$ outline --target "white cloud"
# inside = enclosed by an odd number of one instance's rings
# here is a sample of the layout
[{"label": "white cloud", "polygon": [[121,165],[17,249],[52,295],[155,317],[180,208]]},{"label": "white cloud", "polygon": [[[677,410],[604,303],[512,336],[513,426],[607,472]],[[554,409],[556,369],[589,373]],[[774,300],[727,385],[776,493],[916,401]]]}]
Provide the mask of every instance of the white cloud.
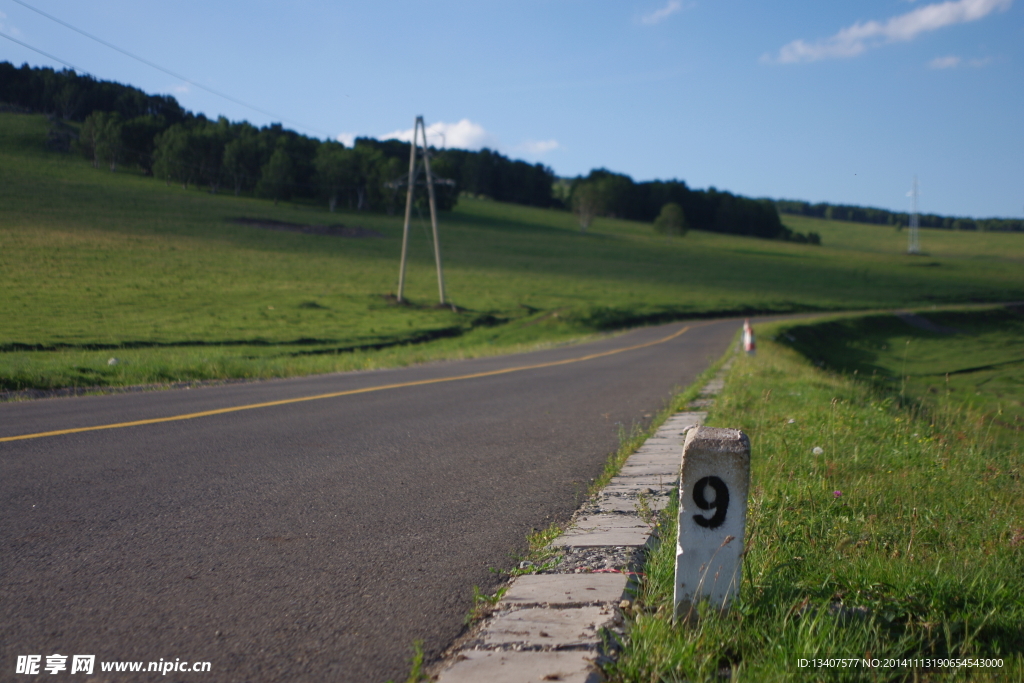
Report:
[{"label": "white cloud", "polygon": [[515,150],[531,156],[540,156],[559,148],[559,143],[553,139],[540,141],[528,140],[517,147]]},{"label": "white cloud", "polygon": [[669,0],[667,4],[662,8],[643,16],[640,21],[647,25],[653,25],[658,23],[675,13],[679,12],[682,8],[682,4],[681,0]]},{"label": "white cloud", "polygon": [[[556,139],[538,140],[529,139],[511,148],[505,148],[496,135],[486,130],[483,126],[468,119],[463,119],[455,123],[438,122],[428,125],[426,129],[429,144],[439,148],[452,148],[472,150],[478,150],[485,147],[508,154],[539,157],[561,147]],[[410,143],[413,137],[413,128],[396,131],[380,136],[379,140],[395,139]],[[348,146],[354,142],[354,135],[343,133],[336,138]]]},{"label": "white cloud", "polygon": [[961,61],[961,57],[951,55],[949,56],[935,58],[929,62],[929,67],[933,69],[944,69],[953,68],[959,65]]},{"label": "white cloud", "polygon": [[181,95],[182,94],[186,94],[190,92],[190,88],[188,84],[181,84],[172,86],[172,91],[177,94]]},{"label": "white cloud", "polygon": [[859,22],[841,30],[832,37],[811,43],[801,40],[796,40],[782,47],[777,56],[764,55],[762,61],[786,64],[812,62],[830,58],[852,57],[860,54],[866,50],[886,43],[910,41],[921,34],[949,26],[978,20],[997,10],[1004,11],[1010,7],[1012,0],[948,0],[944,2],[927,5],[881,22],[877,21]]},{"label": "white cloud", "polygon": [[344,145],[349,148],[352,148],[354,145],[356,134],[354,133],[341,133],[336,136],[336,140]]},{"label": "white cloud", "polygon": [[[485,130],[482,126],[467,119],[463,119],[455,123],[436,122],[426,127],[427,140],[432,146],[447,148],[456,148],[474,150],[484,147],[497,148],[499,145],[497,137]],[[396,139],[408,142],[412,142],[414,129],[394,131],[383,136],[379,139]]]}]

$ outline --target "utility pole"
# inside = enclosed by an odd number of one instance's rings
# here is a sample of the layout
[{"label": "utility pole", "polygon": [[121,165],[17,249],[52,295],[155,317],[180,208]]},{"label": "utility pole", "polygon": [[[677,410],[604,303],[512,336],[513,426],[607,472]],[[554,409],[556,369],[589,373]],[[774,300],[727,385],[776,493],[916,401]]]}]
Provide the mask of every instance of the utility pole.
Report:
[{"label": "utility pole", "polygon": [[420,120],[418,116],[414,130],[414,136],[411,147],[407,196],[404,219],[403,240],[401,254],[399,280],[397,300],[400,304],[403,300],[404,282],[405,276],[410,223],[413,195],[415,185],[416,157],[416,137]]},{"label": "utility pole", "polygon": [[416,178],[418,174],[417,159],[418,140],[422,130],[422,151],[430,209],[434,250],[438,281],[440,304],[445,305],[445,293],[442,262],[440,249],[433,175],[430,168],[429,149],[423,117],[419,115],[415,121],[413,138],[411,146],[406,207],[405,212],[398,292],[397,297],[398,303],[403,301],[410,223]]}]

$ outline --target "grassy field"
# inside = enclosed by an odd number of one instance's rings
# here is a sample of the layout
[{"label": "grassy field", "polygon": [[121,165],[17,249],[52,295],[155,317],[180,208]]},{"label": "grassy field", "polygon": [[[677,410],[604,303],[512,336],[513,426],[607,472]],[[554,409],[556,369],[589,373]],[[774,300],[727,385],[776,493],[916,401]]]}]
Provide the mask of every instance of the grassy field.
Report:
[{"label": "grassy field", "polygon": [[[407,295],[413,305],[394,306],[402,217],[342,211],[330,215],[325,207],[233,197],[173,186],[131,173],[95,169],[80,157],[43,151],[48,122],[43,117],[0,113],[0,273],[5,287],[0,302],[0,389],[119,385],[242,377],[268,377],[386,366],[531,348],[627,326],[691,316],[905,306],[945,302],[1024,299],[1024,235],[944,234],[952,246],[949,256],[907,257],[877,238],[878,227],[822,223],[823,248],[691,231],[684,239],[657,237],[648,224],[599,218],[587,234],[581,234],[569,213],[470,199],[440,218],[447,290],[458,311],[438,307],[428,221],[414,216]],[[383,237],[354,239],[269,230],[231,222],[240,217],[319,225],[339,223],[376,230]]]},{"label": "grassy field", "polygon": [[937,331],[916,327],[894,316],[870,316],[795,327],[786,330],[784,339],[804,355],[828,368],[857,376],[877,386],[881,392],[897,397],[903,402],[919,402],[922,406],[934,408],[941,403],[957,404],[985,417],[992,430],[1003,439],[1018,439],[1024,423],[1024,307],[1014,306],[980,311],[928,311],[922,315]]},{"label": "grassy field", "polygon": [[[1020,241],[1020,235],[1012,233],[986,232],[967,233],[945,230],[923,229],[919,231],[922,255],[915,258],[921,267],[937,267],[929,264],[937,261],[940,266],[943,259],[953,258],[1010,259],[1022,264],[1022,255],[1016,246]],[[837,249],[874,253],[898,253],[907,251],[908,233],[906,229],[897,231],[895,227],[827,220],[801,216],[781,214],[782,222],[794,230],[802,232],[814,231],[820,234],[824,243]]]},{"label": "grassy field", "polygon": [[[879,316],[814,325],[777,324],[762,327],[757,357],[741,357],[731,370],[724,391],[708,417],[708,425],[743,429],[751,438],[752,456],[746,556],[740,597],[724,617],[704,611],[697,626],[685,628],[671,625],[675,544],[664,541],[649,562],[641,592],[632,612],[630,641],[609,679],[620,682],[742,681],[1024,681],[1024,463],[1021,432],[1010,425],[999,426],[989,398],[963,401],[959,390],[931,393],[924,384],[903,386],[864,375],[869,363],[903,366],[901,340],[911,337],[915,369],[927,375],[969,359],[1001,358],[1002,340],[1020,338],[1020,314],[1004,310],[928,316],[960,326],[953,351],[942,351],[905,322]],[[797,659],[831,657],[884,659],[931,658],[1001,658],[1003,668],[902,666],[868,669],[800,669]],[[861,364],[838,372],[821,369],[790,347],[821,349],[814,340],[831,340],[829,360]],[[1001,389],[1003,402],[1024,398],[1021,384]],[[674,510],[669,510],[662,538],[675,537]],[[880,351],[868,358],[855,352],[866,347]],[[907,399],[908,391],[919,392],[921,401]]]}]

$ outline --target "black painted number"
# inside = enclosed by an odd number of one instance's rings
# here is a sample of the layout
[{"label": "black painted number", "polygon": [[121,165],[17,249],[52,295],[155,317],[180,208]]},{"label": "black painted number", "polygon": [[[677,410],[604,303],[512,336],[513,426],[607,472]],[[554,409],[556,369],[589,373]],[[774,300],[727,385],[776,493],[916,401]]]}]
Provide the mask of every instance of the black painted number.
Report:
[{"label": "black painted number", "polygon": [[[729,490],[723,480],[716,476],[708,476],[699,480],[693,488],[693,500],[701,510],[715,510],[714,515],[709,518],[701,515],[693,515],[694,519],[697,524],[705,528],[714,529],[724,524],[729,503]],[[714,500],[709,503],[705,490],[710,486],[714,492]]]}]

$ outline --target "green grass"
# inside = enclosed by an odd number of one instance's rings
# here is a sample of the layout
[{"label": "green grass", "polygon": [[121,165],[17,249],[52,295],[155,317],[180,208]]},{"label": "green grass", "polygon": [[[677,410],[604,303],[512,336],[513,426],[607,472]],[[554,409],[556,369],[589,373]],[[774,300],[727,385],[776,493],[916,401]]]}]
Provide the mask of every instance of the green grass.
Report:
[{"label": "green grass", "polygon": [[[187,190],[132,173],[95,169],[80,157],[43,151],[47,122],[43,117],[0,113],[0,273],[5,289],[0,301],[0,389],[120,385],[241,377],[272,377],[388,366],[527,349],[633,325],[688,317],[772,311],[837,310],[1024,298],[1024,283],[1019,276],[1024,236],[1010,235],[993,250],[988,234],[950,233],[959,254],[941,258],[942,267],[917,267],[924,261],[881,249],[855,249],[825,233],[825,247],[816,247],[693,231],[682,239],[657,236],[648,224],[599,218],[585,236],[569,213],[466,198],[440,219],[447,291],[461,311],[438,308],[428,220],[414,216],[407,294],[414,306],[394,306],[385,297],[396,290],[402,217],[340,211],[332,215],[319,205],[280,203]],[[359,225],[379,231],[384,238],[351,239],[264,230],[229,222],[233,217],[266,218],[299,223]],[[875,226],[848,226],[852,234],[875,234]]]},{"label": "green grass", "polygon": [[[423,640],[415,640],[411,647],[413,653],[410,662],[410,672],[404,683],[423,683],[430,680],[424,671],[425,667],[425,654],[423,650]],[[387,683],[394,683],[392,679]]]},{"label": "green grass", "polygon": [[[731,676],[738,681],[837,680],[866,681],[1024,681],[1024,491],[1021,443],[997,439],[986,416],[948,395],[932,396],[928,405],[903,401],[888,388],[845,374],[817,369],[809,360],[768,338],[793,322],[762,328],[757,357],[741,357],[730,370],[725,389],[708,417],[709,425],[744,429],[752,443],[751,492],[748,504],[747,552],[740,595],[725,617],[704,610],[696,627],[671,624],[675,543],[663,542],[648,563],[646,578],[632,614],[630,639],[622,658],[609,668],[611,681],[709,681]],[[1002,657],[1005,668],[947,670],[898,668],[813,670],[797,668],[798,657],[855,657],[859,658]],[[669,510],[665,539],[675,535],[674,510]],[[976,337],[984,347],[985,331]]]},{"label": "green grass", "polygon": [[994,433],[1004,440],[1019,440],[1018,434],[1024,427],[1024,319],[1024,309],[999,307],[980,311],[925,311],[919,315],[947,332],[934,332],[915,327],[894,316],[886,315],[836,320],[831,322],[793,327],[786,330],[783,338],[807,357],[831,369],[858,376],[876,385],[880,391],[906,402],[915,401],[926,407],[949,403],[961,405],[983,416]]},{"label": "green grass", "polygon": [[[941,267],[944,259],[977,258],[1010,260],[1020,264],[1022,260],[1020,249],[1021,237],[1020,233],[982,232],[967,233],[948,230],[922,229],[918,232],[923,255],[911,258],[920,267],[934,268]],[[893,254],[906,252],[908,244],[908,231],[886,226],[837,221],[785,214],[780,214],[782,222],[791,229],[805,233],[811,231],[820,233],[824,244],[840,249],[852,251]]]}]

